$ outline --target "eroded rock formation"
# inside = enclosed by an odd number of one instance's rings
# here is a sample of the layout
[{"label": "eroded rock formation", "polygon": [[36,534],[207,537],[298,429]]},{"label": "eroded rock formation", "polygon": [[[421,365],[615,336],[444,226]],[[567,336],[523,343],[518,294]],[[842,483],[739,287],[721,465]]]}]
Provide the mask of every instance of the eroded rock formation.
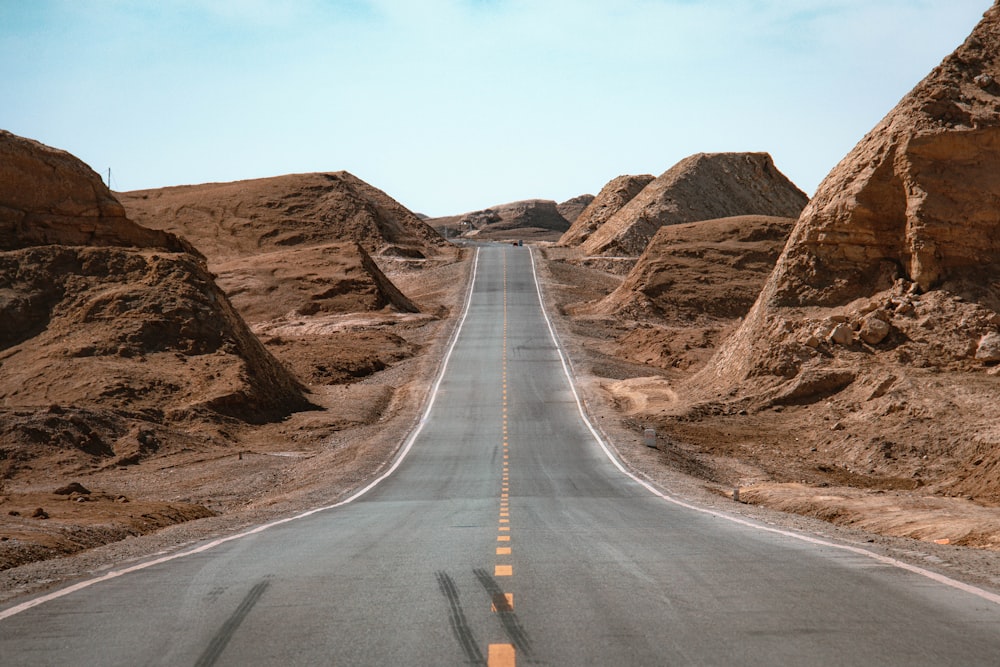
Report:
[{"label": "eroded rock formation", "polygon": [[572,223],[570,227],[559,240],[559,244],[574,246],[584,242],[597,229],[629,202],[654,180],[654,176],[648,175],[624,175],[616,177],[606,184],[599,193]]},{"label": "eroded rock formation", "polygon": [[770,155],[766,153],[698,153],[682,160],[653,181],[591,234],[580,247],[586,255],[613,255],[636,256],[642,253],[649,241],[661,226],[741,215],[759,215],[783,217],[797,217],[809,199],[776,168]]}]

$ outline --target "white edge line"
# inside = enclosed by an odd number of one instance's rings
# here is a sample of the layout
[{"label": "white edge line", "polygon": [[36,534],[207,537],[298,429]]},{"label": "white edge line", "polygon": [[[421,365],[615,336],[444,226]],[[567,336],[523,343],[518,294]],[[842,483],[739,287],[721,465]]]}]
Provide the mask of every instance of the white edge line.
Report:
[{"label": "white edge line", "polygon": [[426,406],[418,423],[408,436],[392,464],[383,474],[345,499],[330,505],[317,508],[292,516],[266,523],[245,531],[208,542],[192,549],[171,554],[76,583],[9,608],[0,612],[0,621],[45,603],[108,580],[173,560],[205,552],[225,543],[263,532],[268,529],[349,504],[370,491],[395,472],[409,452],[428,419],[454,349],[470,309],[474,285],[477,277],[480,248],[476,248],[473,264],[472,276],[467,290],[463,312],[454,332],[444,357],[436,380],[428,397]]},{"label": "white edge line", "polygon": [[626,468],[614,454],[589,419],[579,394],[565,354],[546,310],[535,266],[534,254],[529,246],[532,271],[541,310],[576,402],[580,416],[595,440],[608,458],[617,469],[656,496],[672,504],[748,527],[800,540],[811,544],[838,549],[866,557],[885,564],[917,574],[942,584],[1000,605],[1000,595],[991,592],[911,564],[861,548],[832,542],[812,536],[763,525],[725,513],[697,506],[675,498],[658,489]]}]

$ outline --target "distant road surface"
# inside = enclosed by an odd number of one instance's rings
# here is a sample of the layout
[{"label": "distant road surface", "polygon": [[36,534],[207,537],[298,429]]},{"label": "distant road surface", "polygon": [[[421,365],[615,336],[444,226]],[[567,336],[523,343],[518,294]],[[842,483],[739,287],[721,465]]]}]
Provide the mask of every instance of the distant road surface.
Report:
[{"label": "distant road surface", "polygon": [[583,419],[540,304],[528,248],[497,245],[482,247],[468,311],[430,409],[405,458],[388,478],[354,501],[184,555],[0,609],[0,665],[18,665],[528,665],[1000,665],[1000,599],[991,593],[930,578],[856,551],[666,501],[616,468]]}]

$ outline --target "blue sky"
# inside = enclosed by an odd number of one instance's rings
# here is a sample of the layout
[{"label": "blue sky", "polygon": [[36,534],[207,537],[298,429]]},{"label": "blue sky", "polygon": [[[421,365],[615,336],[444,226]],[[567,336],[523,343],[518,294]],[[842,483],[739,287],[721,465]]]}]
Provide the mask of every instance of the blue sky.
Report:
[{"label": "blue sky", "polygon": [[0,0],[0,127],[74,153],[122,190],[346,169],[418,212],[444,216],[529,197],[562,200],[587,192],[594,193],[619,174],[660,173],[693,152],[768,151],[782,171],[808,194],[863,135],[972,30],[991,0],[295,0]]}]

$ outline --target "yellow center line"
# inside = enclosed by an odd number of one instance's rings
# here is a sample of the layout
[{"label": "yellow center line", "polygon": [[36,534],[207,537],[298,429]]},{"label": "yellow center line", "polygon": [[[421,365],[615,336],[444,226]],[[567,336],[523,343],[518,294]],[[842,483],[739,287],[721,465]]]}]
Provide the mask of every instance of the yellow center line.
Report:
[{"label": "yellow center line", "polygon": [[509,542],[510,540],[510,536],[508,535],[498,535],[497,537],[497,541],[500,542]]},{"label": "yellow center line", "polygon": [[498,593],[493,595],[493,601],[490,609],[495,612],[499,610],[504,611],[513,611],[513,594],[509,593]]},{"label": "yellow center line", "polygon": [[512,565],[503,565],[497,564],[495,568],[494,576],[512,576],[513,572],[512,569]]}]

